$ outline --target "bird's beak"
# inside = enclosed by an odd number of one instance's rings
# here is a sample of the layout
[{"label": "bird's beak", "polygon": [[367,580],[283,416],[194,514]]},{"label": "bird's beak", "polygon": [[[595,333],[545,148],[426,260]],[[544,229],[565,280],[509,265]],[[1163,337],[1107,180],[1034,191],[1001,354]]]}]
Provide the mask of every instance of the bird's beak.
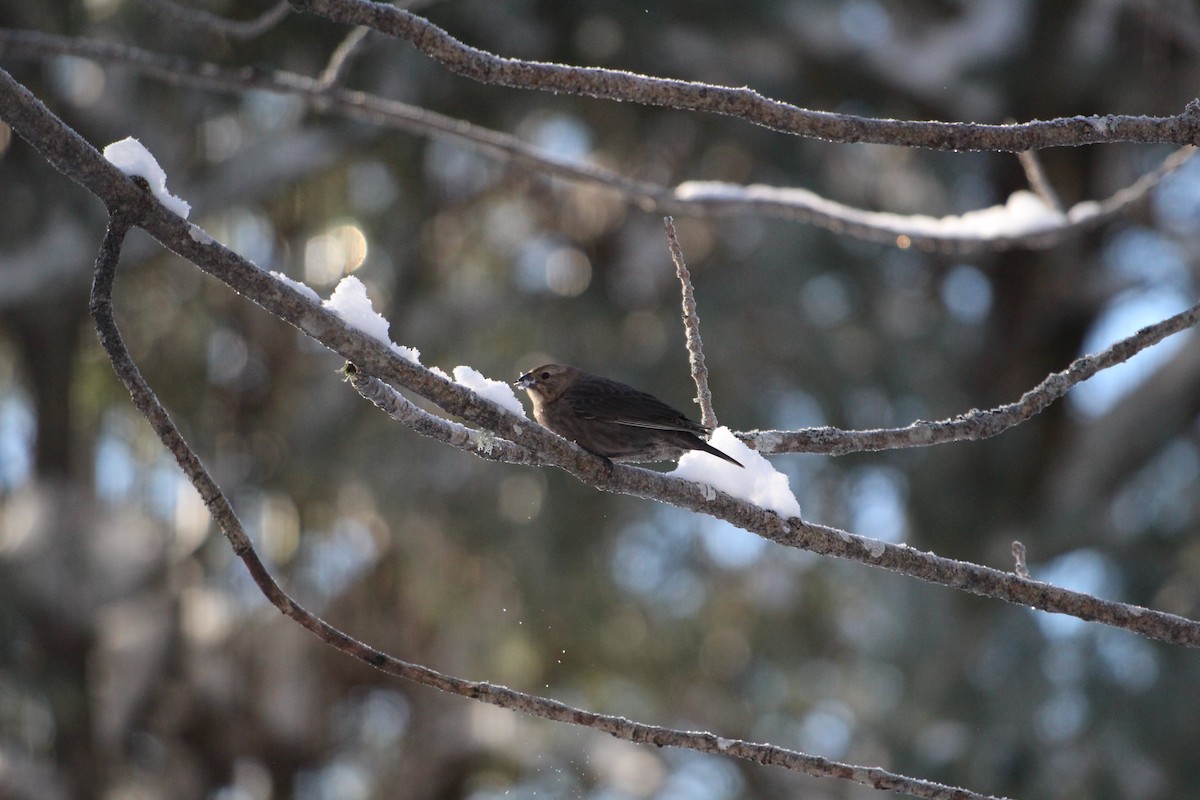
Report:
[{"label": "bird's beak", "polygon": [[532,374],[533,373],[527,373],[520,376],[514,383],[515,386],[522,389],[530,389],[536,382]]}]

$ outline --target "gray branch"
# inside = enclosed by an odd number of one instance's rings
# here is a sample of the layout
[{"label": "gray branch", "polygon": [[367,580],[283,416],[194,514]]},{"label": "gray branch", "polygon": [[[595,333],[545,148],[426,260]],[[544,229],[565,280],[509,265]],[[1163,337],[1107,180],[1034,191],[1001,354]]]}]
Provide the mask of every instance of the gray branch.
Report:
[{"label": "gray branch", "polygon": [[293,0],[294,7],[347,25],[364,25],[406,41],[453,72],[486,84],[588,96],[603,99],[732,116],[779,132],[843,143],[874,143],[945,150],[979,150],[1017,152],[1053,147],[1122,142],[1200,145],[1200,100],[1193,100],[1181,114],[1163,117],[1112,115],[1077,116],[1005,125],[927,121],[888,120],[811,110],[765,97],[754,90],[647,76],[620,70],[580,67],[502,57],[463,43],[438,26],[410,12],[366,0]]},{"label": "gray branch", "polygon": [[849,431],[828,427],[803,429],[794,431],[760,430],[738,434],[740,439],[763,454],[796,452],[841,455],[849,453],[920,447],[959,441],[977,441],[993,437],[1031,418],[1065,395],[1070,389],[1101,371],[1120,364],[1171,335],[1190,329],[1200,322],[1200,303],[1165,319],[1145,327],[1098,353],[1081,356],[1064,370],[1050,375],[1015,402],[984,411],[975,409],[952,419],[931,422],[917,421],[904,428]]}]

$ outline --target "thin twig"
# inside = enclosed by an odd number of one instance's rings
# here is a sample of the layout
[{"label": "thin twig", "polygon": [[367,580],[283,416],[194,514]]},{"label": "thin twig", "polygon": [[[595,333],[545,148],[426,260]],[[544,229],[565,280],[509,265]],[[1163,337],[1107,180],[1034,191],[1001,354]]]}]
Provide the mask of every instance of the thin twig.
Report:
[{"label": "thin twig", "polygon": [[336,85],[341,79],[356,55],[361,53],[363,44],[371,31],[368,27],[360,26],[351,30],[335,50],[325,68],[316,82],[316,86],[322,91],[326,91]]},{"label": "thin twig", "polygon": [[677,277],[681,284],[681,303],[686,345],[691,374],[697,388],[697,397],[695,401],[700,405],[702,425],[714,430],[718,423],[713,407],[699,326],[699,321],[692,283],[672,217],[668,216],[663,220],[671,257],[675,267]]},{"label": "thin twig", "polygon": [[1051,209],[1062,212],[1062,205],[1060,199],[1050,183],[1036,151],[1027,150],[1016,153],[1031,189]]}]

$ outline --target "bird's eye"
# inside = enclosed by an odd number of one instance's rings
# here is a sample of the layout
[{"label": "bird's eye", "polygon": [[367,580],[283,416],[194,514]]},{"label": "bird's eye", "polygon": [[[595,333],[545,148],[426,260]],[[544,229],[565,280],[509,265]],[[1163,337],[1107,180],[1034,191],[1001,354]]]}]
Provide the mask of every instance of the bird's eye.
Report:
[{"label": "bird's eye", "polygon": [[543,371],[539,377],[543,380],[548,380],[551,375],[549,371]]}]

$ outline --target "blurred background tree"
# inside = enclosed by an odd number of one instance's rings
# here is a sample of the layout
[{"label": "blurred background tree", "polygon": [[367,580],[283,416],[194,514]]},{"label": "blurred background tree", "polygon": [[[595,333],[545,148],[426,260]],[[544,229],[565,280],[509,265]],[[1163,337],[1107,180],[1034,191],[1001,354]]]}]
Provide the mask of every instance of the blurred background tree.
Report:
[{"label": "blurred background tree", "polygon": [[[361,639],[412,661],[654,723],[705,729],[1014,797],[1175,798],[1200,792],[1194,745],[1200,665],[1193,653],[1068,618],[1038,614],[776,546],[703,516],[590,490],[560,472],[486,463],[400,430],[338,381],[336,358],[135,234],[125,255],[116,303],[136,358],[297,599]],[[647,749],[398,683],[323,647],[267,607],[113,377],[86,319],[86,294],[104,209],[8,136],[0,147],[0,795],[16,798],[641,798],[874,797],[876,793],[698,754]],[[156,155],[202,228],[257,263],[327,291],[350,270],[366,283],[396,342],[420,348],[426,365],[469,364],[502,379],[551,357],[642,386],[683,408],[690,393],[674,277],[657,215],[601,189],[564,182],[459,146],[317,113],[292,96],[185,89],[94,59],[59,56],[2,63],[95,145],[135,135]],[[718,414],[733,429],[900,425],[1008,402],[1075,357],[1195,302],[1200,166],[1187,165],[1123,220],[1046,250],[1020,248],[966,257],[868,243],[799,223],[759,217],[677,219],[699,300]],[[880,117],[998,122],[1083,114],[1175,114],[1199,86],[1200,18],[1184,1],[817,0],[728,4],[455,0],[423,4],[421,12],[469,44],[504,55],[746,86],[800,106]],[[1089,382],[1033,421],[991,441],[850,457],[778,456],[808,518],[955,557],[1007,568],[1013,539],[1027,542],[1034,577],[1188,616],[1200,615],[1199,343],[1187,333]],[[345,84],[513,134],[554,154],[667,185],[691,179],[794,185],[860,208],[939,216],[1001,203],[1027,180],[1014,155],[942,153],[791,138],[727,118],[484,86],[452,75],[405,44],[372,34],[350,64]],[[116,41],[195,59],[319,74],[346,30],[296,14],[249,41],[183,23],[158,0],[50,0],[0,9],[0,26]],[[1169,148],[1113,145],[1044,151],[1043,166],[1065,204],[1106,196],[1158,164]],[[214,1],[203,8],[234,20],[268,12],[268,4]]]}]

